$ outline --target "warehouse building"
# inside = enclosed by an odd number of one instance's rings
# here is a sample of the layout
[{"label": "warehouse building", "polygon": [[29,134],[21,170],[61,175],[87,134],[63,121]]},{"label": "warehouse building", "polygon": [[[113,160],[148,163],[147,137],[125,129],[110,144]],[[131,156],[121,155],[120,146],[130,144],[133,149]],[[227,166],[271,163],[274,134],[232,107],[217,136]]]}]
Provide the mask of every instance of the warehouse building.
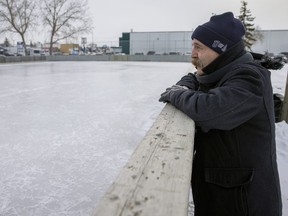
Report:
[{"label": "warehouse building", "polygon": [[[147,54],[176,54],[189,55],[191,52],[191,37],[192,31],[169,31],[165,32],[128,32],[122,33],[122,37],[119,38],[119,44],[122,48],[122,52],[126,54],[134,55]],[[263,35],[263,39],[261,41],[257,41],[252,47],[253,52],[263,53],[268,52],[277,54],[283,52],[288,52],[288,30],[260,30],[261,34]]]},{"label": "warehouse building", "polygon": [[288,53],[288,30],[261,30],[261,35],[262,33],[263,37],[262,41],[258,41],[253,44],[252,50],[255,52],[262,53],[267,52],[271,53],[278,54],[283,52]]}]

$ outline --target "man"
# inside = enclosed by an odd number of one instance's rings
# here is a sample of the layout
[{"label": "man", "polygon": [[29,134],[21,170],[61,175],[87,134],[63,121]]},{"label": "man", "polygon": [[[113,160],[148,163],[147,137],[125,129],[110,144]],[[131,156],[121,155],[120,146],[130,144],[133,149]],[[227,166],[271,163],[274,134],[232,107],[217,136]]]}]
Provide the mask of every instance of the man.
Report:
[{"label": "man", "polygon": [[197,70],[196,74],[189,74],[185,76],[175,85],[167,89],[158,101],[170,103],[185,113],[194,120],[196,125],[195,142],[194,148],[195,152],[192,175],[192,189],[195,208],[195,216],[282,216],[282,208],[279,178],[276,160],[275,131],[272,90],[269,71],[253,61],[251,54],[245,51],[244,44],[242,38],[245,34],[245,30],[241,22],[230,12],[219,15],[212,16],[209,22],[197,27],[192,35],[192,62]]}]

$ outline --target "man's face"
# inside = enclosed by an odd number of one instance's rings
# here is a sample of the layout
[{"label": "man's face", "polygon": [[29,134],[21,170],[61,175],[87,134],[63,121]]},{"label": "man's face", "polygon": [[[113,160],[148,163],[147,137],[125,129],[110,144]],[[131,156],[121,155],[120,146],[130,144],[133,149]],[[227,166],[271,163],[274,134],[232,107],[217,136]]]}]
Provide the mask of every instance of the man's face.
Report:
[{"label": "man's face", "polygon": [[203,73],[202,69],[212,62],[213,61],[220,55],[196,39],[193,39],[192,42],[192,56],[191,54],[192,60],[192,64],[196,67],[198,76],[199,75],[202,75]]}]

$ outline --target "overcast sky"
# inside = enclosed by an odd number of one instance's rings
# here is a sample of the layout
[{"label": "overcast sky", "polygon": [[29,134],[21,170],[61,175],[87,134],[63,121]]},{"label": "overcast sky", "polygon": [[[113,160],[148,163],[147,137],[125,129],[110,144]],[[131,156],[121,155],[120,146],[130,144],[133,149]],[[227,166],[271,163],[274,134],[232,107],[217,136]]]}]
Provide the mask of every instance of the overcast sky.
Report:
[{"label": "overcast sky", "polygon": [[[107,0],[103,1],[97,0],[89,0],[90,12],[94,21],[94,33],[87,37],[88,41],[94,39],[94,41],[117,41],[122,32],[129,32],[132,28],[134,32],[149,31],[189,31],[196,28],[199,25],[209,20],[212,14],[220,14],[227,11],[232,11],[236,17],[240,14],[241,0],[154,0]],[[263,30],[282,29],[288,29],[288,0],[247,0],[248,3],[247,7],[255,18],[254,23]]]},{"label": "overcast sky", "polygon": [[[190,31],[196,28],[198,25],[208,21],[212,14],[220,14],[228,11],[232,11],[236,17],[240,14],[241,0],[152,0],[88,0],[89,8],[88,12],[93,19],[94,25],[94,29],[93,33],[86,35],[81,35],[77,42],[81,44],[81,37],[87,37],[87,43],[92,43],[112,45],[118,44],[119,36],[120,38],[123,32],[130,32],[132,28],[134,32],[153,31]],[[288,0],[246,0],[248,3],[248,9],[250,9],[252,16],[255,17],[254,24],[264,30],[272,30],[284,29],[288,30]],[[26,41],[29,43],[30,40],[34,42],[41,41],[41,42],[48,41],[48,36],[42,28],[38,30],[34,32],[28,32]],[[0,42],[4,41],[5,36],[14,44],[19,40],[19,36],[11,35],[0,35]]]}]

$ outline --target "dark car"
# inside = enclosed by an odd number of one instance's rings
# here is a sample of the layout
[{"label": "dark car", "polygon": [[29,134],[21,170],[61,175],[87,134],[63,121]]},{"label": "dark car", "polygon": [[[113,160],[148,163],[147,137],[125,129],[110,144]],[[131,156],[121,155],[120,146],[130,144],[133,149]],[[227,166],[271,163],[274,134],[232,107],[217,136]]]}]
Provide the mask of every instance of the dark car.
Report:
[{"label": "dark car", "polygon": [[13,54],[8,52],[4,52],[3,55],[8,56],[16,56]]},{"label": "dark car", "polygon": [[148,50],[147,55],[155,55],[155,51],[149,51]]},{"label": "dark car", "polygon": [[275,55],[274,58],[276,60],[281,61],[285,63],[288,63],[287,56],[284,54],[277,54],[279,55]]},{"label": "dark car", "polygon": [[2,47],[0,47],[0,55],[7,56],[15,56],[15,55],[9,52],[8,51],[6,48]]}]

